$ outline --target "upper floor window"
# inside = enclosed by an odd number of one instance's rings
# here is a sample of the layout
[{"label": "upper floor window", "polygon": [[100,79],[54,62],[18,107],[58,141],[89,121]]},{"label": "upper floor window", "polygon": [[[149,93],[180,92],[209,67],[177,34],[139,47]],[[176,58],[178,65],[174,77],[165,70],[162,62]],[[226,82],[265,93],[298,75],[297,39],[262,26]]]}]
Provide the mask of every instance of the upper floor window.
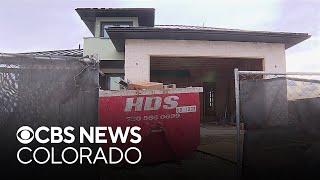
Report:
[{"label": "upper floor window", "polygon": [[109,38],[109,37],[106,30],[107,29],[110,27],[128,27],[133,26],[133,22],[131,21],[122,21],[118,22],[102,22],[101,25],[100,33],[100,37]]}]

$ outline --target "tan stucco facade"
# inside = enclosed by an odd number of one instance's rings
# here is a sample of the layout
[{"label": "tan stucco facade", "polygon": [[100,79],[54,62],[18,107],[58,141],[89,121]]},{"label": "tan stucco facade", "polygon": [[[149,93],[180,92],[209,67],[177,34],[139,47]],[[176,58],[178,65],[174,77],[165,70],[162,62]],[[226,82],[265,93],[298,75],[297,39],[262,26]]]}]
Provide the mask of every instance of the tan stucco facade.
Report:
[{"label": "tan stucco facade", "polygon": [[95,26],[95,30],[94,37],[85,37],[84,40],[84,56],[90,55],[94,55],[98,57],[101,60],[124,60],[124,53],[122,52],[117,52],[110,39],[106,38],[100,37],[101,23],[104,22],[112,22],[131,21],[133,22],[133,26],[139,26],[138,19],[138,17],[96,17]]},{"label": "tan stucco facade", "polygon": [[182,40],[151,40],[131,39],[127,39],[125,43],[125,78],[131,81],[150,81],[150,57],[153,56],[187,57],[198,57],[237,58],[246,58],[263,59],[264,71],[273,72],[286,72],[285,46],[284,44],[268,43],[242,42],[212,41]]},{"label": "tan stucco facade", "polygon": [[100,59],[101,60],[124,60],[124,54],[125,53],[116,51],[115,47],[114,46],[109,38],[91,37],[88,37],[84,38],[84,48],[83,46],[84,51],[84,53],[83,51],[84,56],[90,55],[94,55]]}]

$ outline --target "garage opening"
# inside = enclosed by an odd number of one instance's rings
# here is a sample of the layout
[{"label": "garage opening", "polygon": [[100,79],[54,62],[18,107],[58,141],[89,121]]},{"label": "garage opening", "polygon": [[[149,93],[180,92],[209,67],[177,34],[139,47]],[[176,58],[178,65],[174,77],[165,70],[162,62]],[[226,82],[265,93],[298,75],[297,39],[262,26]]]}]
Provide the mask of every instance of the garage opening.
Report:
[{"label": "garage opening", "polygon": [[233,123],[235,115],[234,114],[235,105],[234,92],[234,68],[238,68],[239,70],[262,71],[263,69],[263,59],[226,58],[196,57],[150,57],[150,80],[154,82],[162,82],[165,84],[175,84],[179,87],[203,87],[204,92],[200,95],[201,105],[201,122],[214,122],[221,124]]}]

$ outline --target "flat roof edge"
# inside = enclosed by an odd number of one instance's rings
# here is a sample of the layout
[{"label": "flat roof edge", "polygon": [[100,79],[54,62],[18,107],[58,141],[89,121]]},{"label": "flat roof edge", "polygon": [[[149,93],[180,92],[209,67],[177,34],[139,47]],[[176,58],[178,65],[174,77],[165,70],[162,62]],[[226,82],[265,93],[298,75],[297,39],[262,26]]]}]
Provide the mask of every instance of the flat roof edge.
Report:
[{"label": "flat roof edge", "polygon": [[135,28],[130,27],[128,28],[124,27],[118,28],[120,27],[111,27],[107,29],[108,33],[128,33],[139,32],[143,33],[147,32],[151,32],[166,33],[164,32],[171,33],[199,33],[218,34],[227,34],[225,33],[232,34],[237,34],[242,35],[246,34],[251,35],[275,36],[303,36],[310,37],[312,36],[308,33],[302,33],[286,32],[282,32],[262,31],[244,31],[238,30],[240,31],[233,30],[227,31],[229,30],[200,30],[180,29],[164,29],[145,27],[147,28],[133,27]]},{"label": "flat roof edge", "polygon": [[271,43],[276,43],[285,44],[285,48],[287,49],[311,37],[311,35],[307,33],[289,33],[267,32],[269,33],[255,31],[251,32],[243,31],[218,31],[212,30],[208,31],[196,30],[169,30],[161,31],[158,29],[153,31],[151,28],[147,29],[139,30],[132,28],[128,32],[128,28],[109,28],[108,33],[114,45],[118,51],[123,52],[125,47],[124,46],[125,39],[151,39],[174,40],[192,40],[215,41],[252,42]]}]

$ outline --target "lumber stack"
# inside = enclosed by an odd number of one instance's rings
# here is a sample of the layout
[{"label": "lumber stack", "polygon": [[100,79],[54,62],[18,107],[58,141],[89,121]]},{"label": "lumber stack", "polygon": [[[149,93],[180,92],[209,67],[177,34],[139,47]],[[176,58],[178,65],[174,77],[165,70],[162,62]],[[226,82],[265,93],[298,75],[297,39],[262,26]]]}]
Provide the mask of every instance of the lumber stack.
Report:
[{"label": "lumber stack", "polygon": [[163,83],[155,82],[137,82],[133,83],[129,83],[128,85],[128,89],[131,90],[160,90],[171,89],[175,89],[176,87],[176,85],[175,84],[163,85]]}]

